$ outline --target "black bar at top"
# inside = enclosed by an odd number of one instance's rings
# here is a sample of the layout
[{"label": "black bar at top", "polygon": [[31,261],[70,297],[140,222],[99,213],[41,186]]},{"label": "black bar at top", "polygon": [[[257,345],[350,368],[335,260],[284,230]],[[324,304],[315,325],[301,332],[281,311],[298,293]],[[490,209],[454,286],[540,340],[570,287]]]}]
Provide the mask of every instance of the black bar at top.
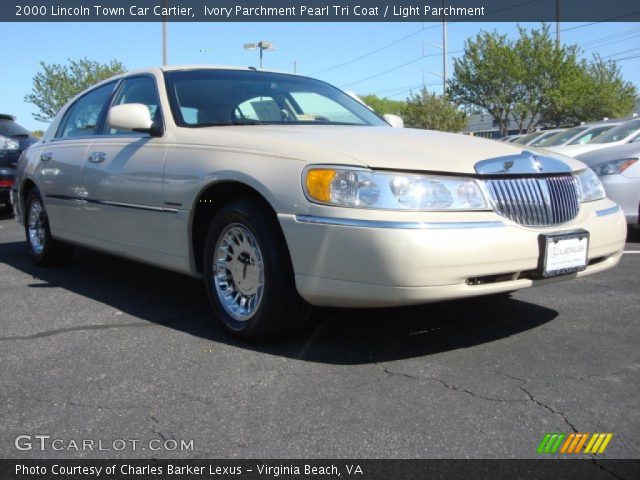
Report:
[{"label": "black bar at top", "polygon": [[446,10],[442,10],[443,0],[300,0],[296,1],[244,0],[167,0],[169,11],[163,11],[164,0],[16,0],[0,2],[0,22],[263,22],[440,22],[444,20],[452,22],[605,22],[640,22],[640,3],[636,0],[507,0],[449,0],[445,2]]}]

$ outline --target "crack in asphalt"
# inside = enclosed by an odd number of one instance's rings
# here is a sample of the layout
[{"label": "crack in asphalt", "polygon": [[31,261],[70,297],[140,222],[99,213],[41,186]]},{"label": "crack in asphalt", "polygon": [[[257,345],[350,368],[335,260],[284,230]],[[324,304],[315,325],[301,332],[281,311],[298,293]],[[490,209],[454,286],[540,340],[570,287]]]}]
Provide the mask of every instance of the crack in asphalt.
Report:
[{"label": "crack in asphalt", "polygon": [[61,334],[79,331],[86,331],[125,328],[142,328],[164,326],[171,326],[186,320],[194,320],[203,317],[205,313],[193,314],[177,317],[164,322],[145,321],[122,323],[95,324],[93,325],[83,325],[71,327],[65,327],[52,330],[44,331],[29,335],[23,335],[0,337],[0,341],[30,340],[44,338]]},{"label": "crack in asphalt", "polygon": [[150,322],[132,322],[128,323],[84,325],[83,326],[67,327],[37,333],[29,335],[0,337],[0,341],[29,340],[43,338],[66,333],[78,331],[84,331],[108,329],[140,327],[147,327],[160,325]]},{"label": "crack in asphalt", "polygon": [[517,381],[522,383],[518,387],[521,391],[527,395],[529,400],[537,405],[558,416],[571,428],[572,432],[577,433],[578,430],[563,412],[559,411],[537,399],[531,392],[524,387],[528,381],[524,379],[510,375],[500,371],[496,371],[496,373],[510,379]]},{"label": "crack in asphalt", "polygon": [[429,376],[431,377],[418,376],[391,370],[382,363],[375,363],[387,376],[399,376],[415,380],[421,380],[434,381],[439,383],[448,389],[456,392],[460,392],[482,400],[505,403],[523,403],[530,402],[561,418],[564,423],[576,434],[578,430],[570,420],[566,414],[546,404],[535,397],[532,392],[525,387],[527,380],[504,373],[500,371],[495,371],[500,375],[519,382],[518,389],[524,393],[527,398],[523,400],[492,397],[482,395],[468,389],[459,387],[448,383],[440,378]]},{"label": "crack in asphalt", "polygon": [[111,406],[106,406],[98,404],[90,404],[75,402],[61,401],[57,401],[45,399],[34,399],[35,402],[41,403],[58,407],[62,406],[63,407],[89,408],[101,410],[118,411],[125,411],[143,409],[148,409],[151,408],[147,405],[133,405]]},{"label": "crack in asphalt", "polygon": [[399,376],[415,380],[421,380],[434,381],[453,391],[465,393],[466,394],[483,400],[495,402],[514,403],[522,403],[527,401],[525,400],[498,398],[486,396],[477,393],[470,390],[452,385],[437,377],[428,377],[416,376],[400,372],[396,372],[391,370],[383,364],[379,363],[375,363],[383,372],[389,376]]}]

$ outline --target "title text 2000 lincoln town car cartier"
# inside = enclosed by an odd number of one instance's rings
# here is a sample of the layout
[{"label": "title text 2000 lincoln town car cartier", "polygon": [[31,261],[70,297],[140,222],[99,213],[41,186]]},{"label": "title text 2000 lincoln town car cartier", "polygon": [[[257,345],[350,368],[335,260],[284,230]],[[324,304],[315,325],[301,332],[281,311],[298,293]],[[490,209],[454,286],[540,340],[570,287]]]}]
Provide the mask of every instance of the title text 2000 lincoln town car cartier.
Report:
[{"label": "title text 2000 lincoln town car cartier", "polygon": [[76,97],[57,115],[41,142],[28,149],[19,161],[13,199],[18,219],[24,222],[29,254],[39,264],[53,264],[65,256],[74,243],[203,278],[215,316],[233,333],[245,339],[267,339],[289,334],[303,327],[313,306],[368,307],[405,305],[506,292],[599,272],[615,265],[620,259],[626,235],[625,218],[617,205],[607,198],[596,175],[578,161],[509,144],[454,134],[390,127],[400,119],[383,120],[356,99],[323,82],[300,76],[237,68],[172,67],[143,69],[104,81]]}]

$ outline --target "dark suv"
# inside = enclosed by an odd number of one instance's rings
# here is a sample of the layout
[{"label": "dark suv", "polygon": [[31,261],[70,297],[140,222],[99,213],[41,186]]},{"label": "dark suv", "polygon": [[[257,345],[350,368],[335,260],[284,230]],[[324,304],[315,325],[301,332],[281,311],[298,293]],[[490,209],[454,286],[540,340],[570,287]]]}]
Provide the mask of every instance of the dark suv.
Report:
[{"label": "dark suv", "polygon": [[30,132],[15,122],[15,117],[4,114],[0,114],[0,215],[5,215],[12,212],[12,208],[10,198],[10,192],[14,182],[16,165],[23,150],[24,150],[37,141],[38,139],[30,134]]}]

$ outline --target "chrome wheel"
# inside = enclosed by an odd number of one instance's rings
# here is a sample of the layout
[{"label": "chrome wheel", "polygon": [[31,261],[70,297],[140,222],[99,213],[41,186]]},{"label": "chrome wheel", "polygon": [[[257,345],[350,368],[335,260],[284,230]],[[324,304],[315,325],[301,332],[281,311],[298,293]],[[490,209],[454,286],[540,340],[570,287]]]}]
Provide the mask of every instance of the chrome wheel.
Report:
[{"label": "chrome wheel", "polygon": [[225,311],[234,319],[242,322],[250,320],[255,314],[261,304],[264,288],[264,266],[262,253],[256,238],[243,224],[234,223],[229,225],[223,230],[218,239],[215,248],[213,262],[213,283],[219,300]]},{"label": "chrome wheel", "polygon": [[33,200],[30,205],[28,216],[28,237],[30,245],[34,253],[37,255],[41,254],[44,248],[46,236],[45,221],[45,215],[43,207],[39,200]]}]

